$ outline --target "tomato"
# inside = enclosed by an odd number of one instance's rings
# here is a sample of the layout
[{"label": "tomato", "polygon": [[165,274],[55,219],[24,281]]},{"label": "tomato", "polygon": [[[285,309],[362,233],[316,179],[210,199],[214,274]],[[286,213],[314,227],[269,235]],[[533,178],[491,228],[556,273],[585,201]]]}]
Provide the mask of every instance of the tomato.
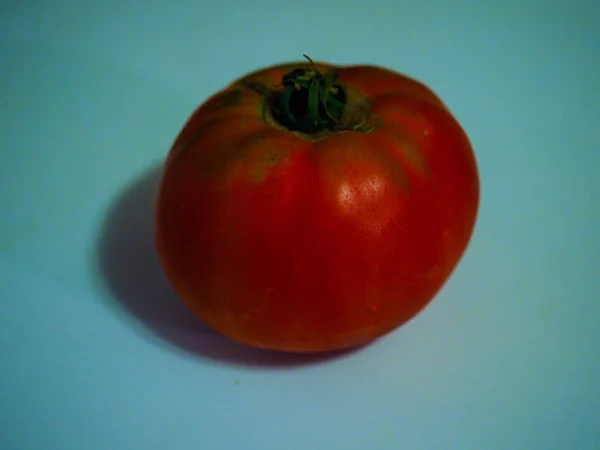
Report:
[{"label": "tomato", "polygon": [[479,201],[479,177],[473,149],[466,133],[437,95],[421,82],[379,66],[338,66],[310,61],[273,66],[244,76],[208,99],[194,112],[181,130],[167,156],[158,193],[155,218],[157,251],[165,274],[180,297],[206,324],[229,338],[251,346],[290,352],[317,352],[362,346],[408,322],[427,306],[449,278],[467,248],[475,226]]}]

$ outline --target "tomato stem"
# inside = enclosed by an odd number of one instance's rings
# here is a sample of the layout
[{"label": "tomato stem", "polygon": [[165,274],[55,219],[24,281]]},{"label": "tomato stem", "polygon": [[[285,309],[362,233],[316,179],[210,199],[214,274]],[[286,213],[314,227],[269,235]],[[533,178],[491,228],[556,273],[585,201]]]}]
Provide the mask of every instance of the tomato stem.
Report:
[{"label": "tomato stem", "polygon": [[335,83],[336,71],[331,71],[324,76],[315,67],[313,62],[308,56],[304,55],[310,63],[310,69],[295,69],[285,75],[282,80],[283,90],[277,97],[276,102],[282,114],[278,117],[279,121],[290,129],[308,134],[313,134],[325,130],[335,130],[342,118],[346,101],[346,92],[342,85]]},{"label": "tomato stem", "polygon": [[332,68],[323,74],[318,70],[309,56],[303,55],[309,62],[309,67],[295,68],[283,76],[281,84],[272,89],[257,83],[252,83],[245,85],[265,97],[267,108],[266,120],[273,126],[301,134],[308,139],[319,139],[328,135],[344,131],[371,132],[375,127],[370,121],[370,104],[368,98],[357,90],[342,84],[338,81],[339,68]]}]

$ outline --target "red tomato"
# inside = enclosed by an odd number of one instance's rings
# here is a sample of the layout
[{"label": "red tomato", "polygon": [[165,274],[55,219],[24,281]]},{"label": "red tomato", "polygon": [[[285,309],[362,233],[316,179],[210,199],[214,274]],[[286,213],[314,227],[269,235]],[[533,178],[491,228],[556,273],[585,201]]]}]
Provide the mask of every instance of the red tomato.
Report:
[{"label": "red tomato", "polygon": [[383,68],[370,66],[337,67],[309,62],[270,67],[245,76],[210,98],[194,112],[176,139],[166,161],[156,208],[156,245],[164,272],[183,301],[207,324],[229,338],[255,347],[294,352],[328,351],[362,345],[393,330],[418,314],[444,285],[464,253],[474,229],[479,201],[479,180],[475,157],[467,135],[449,110],[433,92],[420,82]]}]

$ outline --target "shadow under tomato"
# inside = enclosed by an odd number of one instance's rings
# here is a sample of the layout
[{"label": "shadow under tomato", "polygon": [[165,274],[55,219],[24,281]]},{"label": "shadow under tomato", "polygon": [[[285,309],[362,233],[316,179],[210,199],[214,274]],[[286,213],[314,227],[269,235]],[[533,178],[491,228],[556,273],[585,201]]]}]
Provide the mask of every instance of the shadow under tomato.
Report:
[{"label": "shadow under tomato", "polygon": [[161,167],[157,167],[137,180],[120,195],[110,209],[99,240],[98,261],[103,281],[109,289],[111,305],[140,323],[145,334],[171,346],[197,356],[227,363],[268,367],[287,367],[322,362],[357,351],[357,349],[314,355],[299,355],[255,349],[235,342],[216,333],[191,313],[174,292],[164,275],[155,251],[153,214],[154,204],[160,179]]}]

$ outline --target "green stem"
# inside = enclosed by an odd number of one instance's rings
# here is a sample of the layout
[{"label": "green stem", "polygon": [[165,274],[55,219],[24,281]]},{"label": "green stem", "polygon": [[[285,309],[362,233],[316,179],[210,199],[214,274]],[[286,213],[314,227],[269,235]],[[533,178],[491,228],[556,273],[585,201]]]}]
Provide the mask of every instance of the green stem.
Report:
[{"label": "green stem", "polygon": [[346,101],[346,93],[342,86],[334,83],[334,76],[323,76],[314,66],[313,62],[305,55],[311,64],[310,69],[296,69],[283,76],[283,90],[277,97],[276,102],[283,115],[279,118],[283,125],[292,130],[308,134],[314,134],[327,130],[332,131],[337,129],[337,125],[342,118]]},{"label": "green stem", "polygon": [[344,86],[336,80],[341,69],[334,68],[323,74],[318,71],[309,57],[304,55],[310,63],[309,68],[297,68],[282,76],[282,83],[276,86],[268,86],[262,83],[243,82],[244,86],[262,96],[265,101],[264,120],[273,127],[298,133],[308,140],[318,140],[339,132],[350,131],[368,134],[378,128],[379,120],[371,115],[370,100],[363,92],[352,86]]}]

